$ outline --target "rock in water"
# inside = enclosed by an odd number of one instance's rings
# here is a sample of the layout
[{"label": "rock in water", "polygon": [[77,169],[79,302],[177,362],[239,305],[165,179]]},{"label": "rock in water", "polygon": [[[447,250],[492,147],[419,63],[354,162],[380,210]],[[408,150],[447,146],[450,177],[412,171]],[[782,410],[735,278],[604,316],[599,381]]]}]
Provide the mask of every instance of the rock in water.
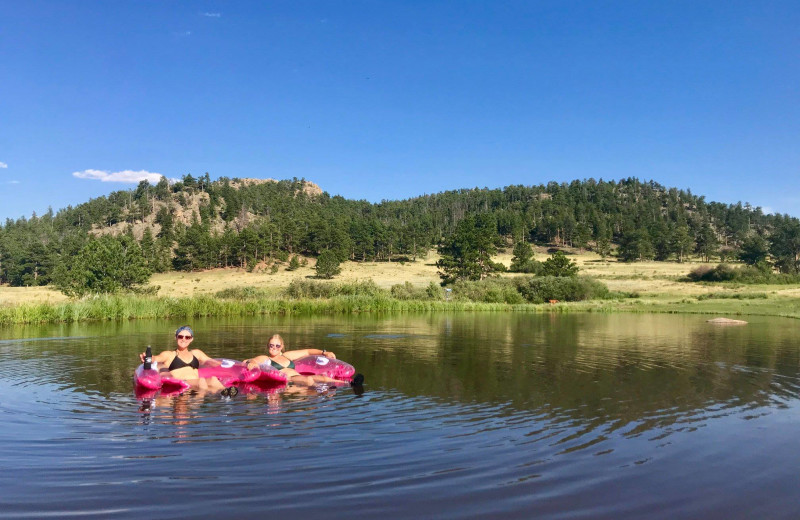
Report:
[{"label": "rock in water", "polygon": [[742,320],[738,320],[726,318],[716,318],[708,320],[707,319],[707,323],[722,325],[744,325],[748,323],[748,322]]}]

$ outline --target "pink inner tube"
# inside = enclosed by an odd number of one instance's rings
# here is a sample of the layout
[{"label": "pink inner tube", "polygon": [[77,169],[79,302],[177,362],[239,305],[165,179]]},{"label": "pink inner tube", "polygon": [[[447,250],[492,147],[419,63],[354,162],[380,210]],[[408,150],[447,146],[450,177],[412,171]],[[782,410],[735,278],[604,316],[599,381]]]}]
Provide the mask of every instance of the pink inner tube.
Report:
[{"label": "pink inner tube", "polygon": [[169,390],[171,392],[187,390],[191,386],[187,382],[170,376],[168,372],[162,373],[153,368],[145,370],[143,363],[135,369],[134,376],[134,382],[137,387],[147,390],[157,390],[162,389],[165,391]]},{"label": "pink inner tube", "polygon": [[279,394],[285,391],[288,387],[285,382],[268,382],[257,380],[251,383],[247,383],[239,386],[240,389],[249,394],[255,394],[268,395]]},{"label": "pink inner tube", "polygon": [[229,359],[219,358],[221,359],[214,359],[201,365],[198,372],[200,378],[217,377],[223,385],[228,386],[240,383],[248,383],[254,381],[259,378],[261,371],[258,367],[251,370],[242,362]]},{"label": "pink inner tube", "polygon": [[295,368],[300,374],[307,375],[322,375],[342,381],[350,381],[355,373],[355,368],[351,365],[343,361],[336,359],[330,359],[321,355],[312,355],[303,357],[294,360]]},{"label": "pink inner tube", "polygon": [[259,364],[260,373],[258,378],[254,380],[254,382],[261,383],[285,383],[289,380],[287,374],[275,368],[268,362]]}]

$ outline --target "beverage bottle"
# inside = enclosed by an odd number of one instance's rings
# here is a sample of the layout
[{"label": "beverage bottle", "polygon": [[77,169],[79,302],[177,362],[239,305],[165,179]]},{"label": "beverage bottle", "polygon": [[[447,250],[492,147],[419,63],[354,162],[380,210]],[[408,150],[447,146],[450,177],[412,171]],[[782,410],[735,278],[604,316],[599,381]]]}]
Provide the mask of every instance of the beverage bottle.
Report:
[{"label": "beverage bottle", "polygon": [[151,346],[148,345],[146,349],[145,357],[144,362],[144,368],[145,370],[149,370],[151,369],[152,361],[152,355]]}]

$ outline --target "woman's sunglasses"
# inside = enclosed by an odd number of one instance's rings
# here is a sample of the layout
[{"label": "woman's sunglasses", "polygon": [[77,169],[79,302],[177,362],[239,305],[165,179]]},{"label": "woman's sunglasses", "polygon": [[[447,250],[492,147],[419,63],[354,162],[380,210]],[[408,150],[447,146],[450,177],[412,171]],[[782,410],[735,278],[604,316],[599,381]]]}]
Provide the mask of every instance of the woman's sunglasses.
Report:
[{"label": "woman's sunglasses", "polygon": [[283,346],[280,344],[275,344],[271,343],[267,345],[269,346],[267,347],[272,348],[280,348]]},{"label": "woman's sunglasses", "polygon": [[178,334],[177,339],[181,340],[192,339],[192,336],[188,335],[179,335]]}]

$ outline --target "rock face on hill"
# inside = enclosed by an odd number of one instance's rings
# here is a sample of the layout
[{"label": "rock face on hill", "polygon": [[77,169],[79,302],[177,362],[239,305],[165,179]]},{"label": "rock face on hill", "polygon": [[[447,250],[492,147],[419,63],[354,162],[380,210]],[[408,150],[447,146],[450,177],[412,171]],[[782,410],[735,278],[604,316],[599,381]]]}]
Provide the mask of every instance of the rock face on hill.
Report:
[{"label": "rock face on hill", "polygon": [[[231,187],[238,189],[255,185],[279,182],[278,180],[269,178],[267,179],[245,178],[241,179],[236,179],[230,182]],[[303,191],[308,195],[320,195],[324,192],[319,186],[312,182],[308,181],[303,181]]]},{"label": "rock face on hill", "polygon": [[[134,218],[128,218],[129,213],[125,210],[121,215],[124,220],[108,226],[96,227],[90,232],[96,236],[107,235],[120,235],[131,229],[135,238],[140,241],[146,229],[150,229],[155,237],[162,227],[156,222],[158,213],[165,208],[172,216],[173,224],[179,223],[188,227],[195,219],[200,220],[200,207],[210,203],[209,194],[204,191],[192,191],[173,195],[172,200],[158,200],[154,198],[148,201],[148,207],[144,215],[139,214]],[[236,178],[228,181],[230,186],[236,190],[240,190],[259,185],[281,182],[275,179]],[[311,197],[322,195],[324,191],[316,184],[310,181],[302,180],[302,192]],[[224,222],[219,218],[210,225],[215,231],[222,232],[225,226]],[[245,211],[234,220],[246,222],[251,221],[254,216]]]}]

